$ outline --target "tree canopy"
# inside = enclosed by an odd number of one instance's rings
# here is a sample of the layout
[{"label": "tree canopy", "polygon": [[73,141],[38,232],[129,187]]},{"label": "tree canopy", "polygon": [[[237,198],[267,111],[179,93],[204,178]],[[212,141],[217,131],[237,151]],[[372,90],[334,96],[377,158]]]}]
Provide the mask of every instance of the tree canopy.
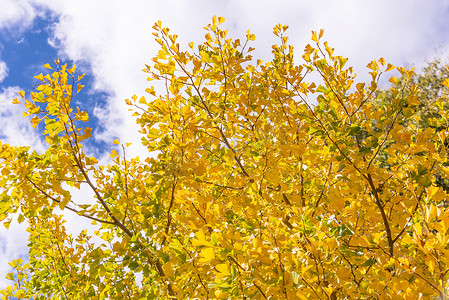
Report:
[{"label": "tree canopy", "polygon": [[[225,19],[215,17],[206,28],[205,41],[199,45],[179,46],[176,36],[157,22],[153,32],[161,48],[150,66],[145,66],[149,79],[164,82],[167,90],[146,89],[150,96],[126,100],[141,128],[142,142],[148,150],[147,157],[126,157],[126,140],[112,151],[110,165],[100,165],[98,158],[87,156],[83,146],[91,136],[92,129],[85,126],[89,114],[75,106],[76,94],[82,87],[74,69],[56,60],[47,73],[35,76],[39,83],[28,98],[23,92],[12,102],[24,105],[34,127],[43,131],[48,147],[44,153],[2,143],[0,153],[0,217],[7,228],[12,217],[29,223],[29,261],[15,260],[11,264],[15,271],[6,275],[13,283],[2,292],[3,298],[64,299],[420,299],[447,296],[449,273],[449,214],[446,191],[437,183],[449,176],[446,138],[449,117],[444,97],[437,94],[433,106],[439,116],[431,120],[435,126],[419,126],[420,91],[416,84],[409,84],[414,71],[391,65],[381,58],[367,64],[372,79],[369,83],[357,82],[352,67],[346,67],[347,58],[337,55],[327,42],[321,42],[324,31],[312,32],[312,43],[306,46],[302,57],[294,59],[294,49],[285,34],[287,26],[278,25],[273,29],[280,42],[272,47],[273,59],[267,63],[252,57],[250,43],[256,37],[248,31],[244,40],[230,39],[220,25]],[[86,230],[74,237],[66,233],[64,216],[56,212],[56,208],[91,219],[96,236],[89,236]],[[376,102],[379,77],[395,68],[403,78],[391,77],[389,92]],[[95,196],[88,201],[74,197],[73,191],[87,185]],[[448,92],[449,79],[442,78],[443,94]],[[321,79],[309,83],[308,77]]]}]

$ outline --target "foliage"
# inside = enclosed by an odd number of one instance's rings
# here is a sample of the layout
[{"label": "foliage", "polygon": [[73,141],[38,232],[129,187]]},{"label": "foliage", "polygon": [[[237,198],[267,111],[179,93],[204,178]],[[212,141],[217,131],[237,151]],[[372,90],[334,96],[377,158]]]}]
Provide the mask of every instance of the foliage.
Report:
[{"label": "foliage", "polygon": [[[421,72],[417,73],[414,72],[410,77],[401,77],[397,79],[404,93],[411,93],[416,87],[420,88],[416,91],[413,91],[420,101],[416,115],[420,117],[418,121],[422,127],[434,126],[436,125],[434,119],[440,119],[438,101],[446,111],[449,107],[448,95],[445,91],[445,81],[449,76],[449,65],[447,64],[439,58],[435,58],[426,65]],[[392,97],[391,90],[379,90],[373,103],[383,102],[384,103],[389,101]]]},{"label": "foliage", "polygon": [[[72,106],[79,86],[74,69],[58,62],[49,74],[36,76],[41,83],[28,101],[21,92],[22,100],[34,126],[44,119],[48,150],[40,155],[26,147],[2,146],[0,212],[6,226],[15,214],[20,221],[28,220],[30,262],[16,260],[10,264],[17,270],[6,276],[15,282],[2,295],[38,299],[56,298],[71,299],[105,298],[118,299],[349,299],[414,299],[445,296],[449,265],[449,212],[445,206],[446,192],[435,184],[435,173],[448,178],[447,152],[444,146],[449,116],[440,101],[438,126],[445,129],[423,128],[414,123],[419,103],[417,87],[405,93],[398,79],[392,78],[388,104],[374,104],[373,99],[381,73],[395,69],[382,58],[368,64],[372,78],[370,84],[356,83],[352,67],[344,67],[347,59],[336,55],[328,44],[319,42],[324,32],[312,33],[313,45],[306,45],[302,65],[294,62],[293,48],[284,34],[287,26],[278,25],[273,29],[281,44],[273,46],[273,59],[266,63],[252,58],[247,44],[256,37],[248,32],[244,43],[226,37],[227,32],[218,27],[225,20],[214,17],[202,44],[182,52],[175,36],[159,22],[154,26],[156,39],[161,47],[152,67],[145,66],[150,79],[166,82],[166,94],[158,96],[152,86],[146,90],[153,97],[127,100],[137,119],[149,156],[144,159],[126,157],[126,146],[111,153],[112,163],[105,166],[85,154],[83,144],[91,135],[91,129],[82,125],[88,118],[87,113]],[[84,231],[76,238],[66,234],[63,218],[54,211],[58,208],[75,212],[92,220],[97,230],[94,238]],[[86,184],[96,196],[89,203],[71,197],[71,191]],[[318,74],[323,81],[314,83],[305,81],[310,74]],[[413,72],[397,67],[403,78],[410,78]]]},{"label": "foliage", "polygon": [[[409,77],[401,77],[397,79],[402,91],[406,94],[415,93],[421,103],[417,106],[417,110],[413,119],[404,120],[405,124],[412,122],[419,126],[422,130],[428,127],[435,128],[437,131],[446,130],[447,125],[441,125],[442,116],[440,115],[440,111],[446,111],[449,107],[449,95],[446,90],[445,82],[449,76],[449,65],[439,58],[435,58],[426,65],[420,73],[415,72]],[[375,106],[383,105],[387,105],[393,97],[391,90],[380,90],[375,93],[377,94],[373,102]],[[447,192],[449,192],[449,181],[441,174],[434,174],[435,178],[435,184],[442,187]],[[445,139],[444,147],[449,147],[449,140]],[[381,150],[380,156],[385,155]]]},{"label": "foliage", "polygon": [[419,113],[422,114],[421,118],[431,126],[434,121],[428,119],[435,118],[440,119],[439,110],[435,103],[438,100],[443,103],[445,110],[449,108],[449,98],[445,88],[445,81],[449,76],[449,66],[440,59],[437,58],[428,63],[421,73],[415,74],[411,77],[411,84],[408,85],[416,84],[419,88],[418,95],[421,103]]}]

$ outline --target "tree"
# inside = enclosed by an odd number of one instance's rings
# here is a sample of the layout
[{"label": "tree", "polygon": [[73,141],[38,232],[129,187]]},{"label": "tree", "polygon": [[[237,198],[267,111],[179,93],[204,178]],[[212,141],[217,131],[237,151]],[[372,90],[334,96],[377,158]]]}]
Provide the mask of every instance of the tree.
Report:
[{"label": "tree", "polygon": [[[438,131],[443,131],[447,129],[447,124],[440,125],[442,117],[439,112],[446,111],[449,107],[449,96],[446,90],[445,81],[449,76],[449,66],[439,58],[435,58],[426,65],[421,72],[417,73],[414,72],[409,78],[403,77],[398,78],[403,92],[408,94],[418,87],[416,94],[420,102],[415,115],[417,117],[403,121],[408,122],[414,122],[422,129],[429,127],[435,128]],[[389,101],[393,98],[390,90],[379,90],[373,102],[375,106],[382,105],[388,105]],[[446,177],[439,174],[434,174],[437,186],[441,186],[447,192],[449,192],[449,181],[443,179]],[[449,147],[449,140],[445,140],[445,147]]]},{"label": "tree", "polygon": [[[313,45],[306,45],[301,64],[294,63],[294,50],[285,34],[287,26],[278,25],[273,29],[281,44],[273,46],[273,59],[266,63],[252,58],[248,44],[256,37],[248,31],[244,43],[226,37],[227,31],[220,29],[223,18],[214,17],[202,44],[182,52],[175,36],[159,22],[153,27],[160,49],[153,65],[144,67],[150,79],[166,82],[165,95],[158,95],[152,86],[146,90],[153,97],[127,100],[141,127],[142,142],[148,149],[149,156],[143,160],[126,157],[126,145],[111,153],[112,164],[104,166],[85,154],[83,145],[91,135],[91,129],[83,126],[89,115],[72,106],[81,77],[75,77],[75,69],[57,62],[49,74],[36,76],[40,83],[28,101],[22,92],[22,101],[34,127],[43,119],[48,150],[41,154],[24,147],[1,146],[1,211],[6,227],[13,216],[29,222],[30,241],[29,245],[30,261],[15,260],[12,264],[16,271],[7,275],[15,284],[2,292],[4,296],[75,299],[102,298],[157,299],[329,299],[360,298],[383,299],[445,297],[449,274],[449,213],[444,203],[447,193],[436,184],[434,173],[448,178],[447,153],[444,144],[449,116],[444,109],[440,109],[439,130],[431,127],[423,128],[408,120],[415,119],[419,102],[416,87],[405,93],[397,78],[392,77],[388,104],[375,105],[373,101],[380,75],[395,68],[381,59],[368,63],[372,80],[369,84],[356,83],[352,67],[344,67],[347,59],[334,54],[334,49],[320,41],[324,31],[312,33]],[[84,231],[76,238],[66,234],[63,217],[55,212],[56,207],[90,218],[97,229],[95,238]],[[96,194],[90,203],[83,203],[71,197],[70,190],[86,185]],[[321,82],[306,82],[308,74],[319,74]],[[396,68],[404,78],[412,76],[412,71]]]},{"label": "tree", "polygon": [[421,103],[419,112],[422,116],[421,117],[422,121],[429,126],[433,126],[433,122],[432,118],[440,119],[439,112],[442,109],[437,107],[443,105],[443,109],[447,110],[449,107],[448,95],[445,88],[445,81],[449,76],[449,65],[439,58],[435,58],[426,65],[421,73],[414,74],[411,78],[410,82],[406,87],[410,87],[414,84],[419,87],[418,96]]}]

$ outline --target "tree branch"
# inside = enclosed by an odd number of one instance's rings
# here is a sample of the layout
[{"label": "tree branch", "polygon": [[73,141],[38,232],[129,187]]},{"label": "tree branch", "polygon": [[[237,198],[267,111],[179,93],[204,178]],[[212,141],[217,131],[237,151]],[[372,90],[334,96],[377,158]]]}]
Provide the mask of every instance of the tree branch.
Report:
[{"label": "tree branch", "polygon": [[[78,214],[79,215],[92,220],[102,223],[113,225],[115,225],[115,223],[114,222],[102,220],[92,216],[84,214],[85,213],[81,214],[75,209],[66,205],[65,208],[66,208]],[[57,203],[60,203],[61,201],[54,197],[53,197],[46,192],[42,189],[27,176],[25,176],[25,179],[29,181],[36,189],[48,198],[52,200]]]}]

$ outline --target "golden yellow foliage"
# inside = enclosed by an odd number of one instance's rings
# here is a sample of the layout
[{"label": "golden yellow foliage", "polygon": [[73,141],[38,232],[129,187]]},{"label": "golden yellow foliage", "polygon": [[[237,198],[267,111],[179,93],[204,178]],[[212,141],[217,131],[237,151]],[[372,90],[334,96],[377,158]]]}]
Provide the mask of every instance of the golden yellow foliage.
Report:
[{"label": "golden yellow foliage", "polygon": [[[435,184],[435,174],[448,178],[449,173],[446,141],[448,114],[442,110],[438,128],[421,128],[405,120],[414,118],[419,101],[412,92],[406,94],[393,77],[389,105],[372,106],[380,75],[395,68],[382,58],[368,63],[371,83],[356,83],[352,67],[345,67],[346,58],[334,54],[334,49],[321,40],[324,31],[312,33],[313,44],[305,47],[302,64],[294,61],[294,50],[284,33],[288,26],[277,25],[274,30],[280,41],[273,49],[273,59],[266,63],[252,58],[248,43],[256,37],[248,32],[244,41],[230,39],[219,26],[225,19],[216,17],[206,28],[205,42],[184,52],[170,31],[159,22],[153,27],[160,49],[151,66],[144,67],[151,80],[164,81],[168,88],[160,97],[153,87],[148,88],[149,98],[126,100],[137,117],[150,158],[143,160],[125,157],[125,148],[111,152],[112,164],[103,166],[94,158],[85,156],[81,142],[90,137],[91,129],[79,123],[88,120],[88,113],[73,108],[74,86],[82,87],[75,78],[75,70],[56,61],[51,74],[35,76],[41,83],[24,104],[35,128],[43,119],[48,150],[42,154],[2,144],[0,213],[6,226],[14,213],[29,221],[30,243],[30,262],[14,261],[15,274],[8,274],[14,285],[2,291],[3,295],[41,299],[56,297],[71,299],[422,299],[446,296],[449,267],[449,223],[448,194]],[[75,238],[66,233],[63,219],[52,211],[56,206],[93,220],[100,243],[95,243],[85,230]],[[71,196],[67,186],[78,188],[86,184],[96,196],[90,204],[82,204]],[[309,74],[318,74],[321,79],[315,82],[306,82]],[[398,67],[403,77],[411,76],[411,72]]]}]

